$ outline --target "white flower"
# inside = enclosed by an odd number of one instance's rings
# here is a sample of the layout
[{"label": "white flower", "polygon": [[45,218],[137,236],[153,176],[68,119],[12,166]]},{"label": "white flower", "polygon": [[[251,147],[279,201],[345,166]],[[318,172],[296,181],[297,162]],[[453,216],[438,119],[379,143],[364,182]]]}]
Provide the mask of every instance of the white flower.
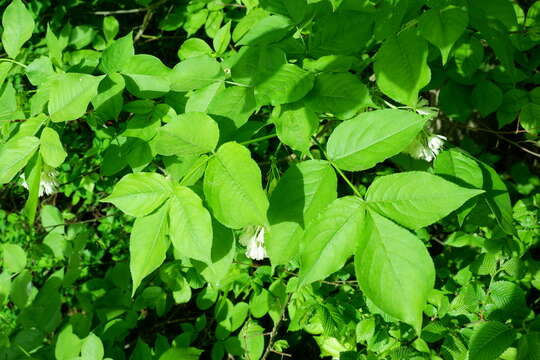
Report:
[{"label": "white flower", "polygon": [[[59,185],[56,177],[58,173],[55,169],[47,167],[41,172],[40,178],[39,189],[39,197],[43,196],[43,194],[50,195],[56,192],[56,189]],[[28,189],[28,185],[25,178],[24,174],[21,175],[22,181],[22,186]]]},{"label": "white flower", "polygon": [[247,243],[247,247],[246,254],[247,257],[256,260],[262,260],[267,257],[268,257],[266,251],[264,247],[264,227],[260,227],[255,233],[252,237],[250,237]]},{"label": "white flower", "polygon": [[429,162],[433,161],[437,155],[441,152],[445,140],[448,140],[445,136],[433,134],[427,134],[423,132],[417,136],[417,138],[409,146],[404,152],[408,153],[414,158],[418,159],[422,159]]}]

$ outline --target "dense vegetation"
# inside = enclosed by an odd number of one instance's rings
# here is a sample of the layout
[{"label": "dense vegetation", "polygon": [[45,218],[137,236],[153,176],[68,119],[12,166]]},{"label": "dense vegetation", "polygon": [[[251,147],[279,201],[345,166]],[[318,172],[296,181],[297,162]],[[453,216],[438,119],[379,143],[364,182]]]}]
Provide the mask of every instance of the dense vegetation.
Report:
[{"label": "dense vegetation", "polygon": [[451,360],[540,359],[540,176],[540,71],[540,1],[473,0],[0,0],[2,18],[0,63],[0,359],[134,359],[440,359]]}]

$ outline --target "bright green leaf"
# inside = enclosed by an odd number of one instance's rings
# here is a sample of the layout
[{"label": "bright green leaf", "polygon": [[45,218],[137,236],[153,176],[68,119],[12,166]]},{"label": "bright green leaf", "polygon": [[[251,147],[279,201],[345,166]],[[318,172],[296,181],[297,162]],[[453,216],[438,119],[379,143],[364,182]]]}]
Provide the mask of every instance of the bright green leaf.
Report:
[{"label": "bright green leaf", "polygon": [[164,155],[180,155],[185,156],[194,155],[198,155],[214,151],[219,139],[219,130],[215,121],[207,115],[203,113],[193,112],[189,112],[178,116],[178,117],[159,129],[157,136],[155,140],[155,145],[157,153]]},{"label": "bright green leaf", "polygon": [[126,175],[116,184],[111,195],[101,200],[103,202],[109,202],[113,204],[125,213],[132,216],[139,217],[147,215],[159,207],[172,193],[172,187],[168,180],[156,173],[150,173],[140,172]]},{"label": "bright green leaf", "polygon": [[347,259],[354,254],[354,250],[361,233],[365,211],[362,201],[355,197],[349,196],[337,199],[330,203],[320,215],[308,225],[300,245],[300,267],[299,282],[300,286],[311,283],[318,280],[322,280],[343,267]]},{"label": "bright green leaf", "polygon": [[23,44],[31,38],[34,27],[34,21],[32,15],[20,0],[13,0],[5,9],[2,18],[2,24],[3,28],[2,41],[3,48],[10,58],[14,58],[18,55]]},{"label": "bright green leaf", "polygon": [[291,166],[283,175],[272,193],[268,213],[268,217],[271,227],[265,238],[265,247],[273,265],[285,264],[295,256],[298,252],[300,242],[304,234],[304,228],[329,204],[337,198],[337,180],[334,170],[327,162],[319,160],[308,160]]},{"label": "bright green leaf", "polygon": [[88,105],[93,97],[96,95],[99,84],[104,76],[94,76],[86,74],[66,73],[57,75],[50,81],[49,92],[49,96],[48,111],[53,122],[60,122],[74,120],[83,116],[86,112]]},{"label": "bright green leaf", "polygon": [[18,273],[25,269],[27,259],[26,253],[19,245],[15,244],[6,243],[2,245],[3,261],[2,265],[5,270],[12,273]]},{"label": "bright green leaf", "polygon": [[495,360],[513,343],[515,336],[514,330],[499,322],[493,321],[489,321],[480,324],[475,330],[471,337],[469,345],[469,360]]},{"label": "bright green leaf", "polygon": [[137,218],[134,223],[130,238],[130,270],[133,284],[132,295],[133,295],[144,278],[159,267],[165,259],[169,243],[167,236],[169,203],[166,203],[154,212],[146,216]]},{"label": "bright green leaf", "polygon": [[384,217],[374,212],[368,211],[365,216],[364,225],[357,243],[355,262],[356,274],[362,291],[375,305],[388,314],[414,327],[418,334],[422,323],[422,313],[429,294],[433,288],[435,279],[435,271],[433,262],[425,246],[415,235]]},{"label": "bright green leaf", "polygon": [[422,129],[426,120],[421,116],[409,111],[390,109],[386,109],[363,113],[353,119],[343,122],[334,130],[329,139],[327,145],[329,158],[339,167],[344,170],[357,171],[369,169],[379,162],[397,154],[409,145]]},{"label": "bright green leaf", "polygon": [[380,177],[375,180],[368,189],[366,196],[367,203],[370,208],[406,227],[416,229],[429,225],[441,219],[464,204],[467,200],[482,193],[483,190],[464,188],[430,173],[413,171],[393,174]]},{"label": "bright green leaf", "polygon": [[183,256],[202,261],[208,264],[212,264],[212,246],[213,238],[212,223],[210,215],[207,209],[202,205],[202,201],[197,194],[188,188],[183,186],[177,186],[174,190],[170,203],[169,216],[171,242],[179,254]]},{"label": "bright green leaf", "polygon": [[21,137],[18,137],[11,140],[6,143],[0,145],[0,184],[4,184],[8,182],[25,166],[39,146],[39,139],[33,136],[25,136]]},{"label": "bright green leaf", "polygon": [[49,127],[45,127],[42,132],[40,139],[40,152],[43,158],[43,161],[48,165],[55,168],[61,165],[64,161],[67,155],[63,147],[59,136],[57,132],[53,129]]},{"label": "bright green leaf", "polygon": [[283,143],[289,146],[293,149],[308,153],[311,145],[311,137],[319,127],[319,120],[316,114],[302,103],[294,103],[282,106],[280,115],[275,120],[276,131],[279,138]]},{"label": "bright green leaf", "polygon": [[464,31],[468,24],[468,15],[466,11],[455,6],[449,6],[442,9],[432,9],[425,12],[419,17],[419,30],[421,35],[431,43],[439,48],[441,52],[443,65],[446,64],[452,46]]},{"label": "bright green leaf", "polygon": [[416,34],[416,30],[414,27],[400,33],[399,35],[388,38],[383,44],[376,55],[374,66],[377,85],[382,92],[394,100],[405,105],[416,106],[419,91],[430,82],[431,75],[430,70],[427,64],[428,51],[428,47],[426,42]]},{"label": "bright green leaf", "polygon": [[131,59],[134,55],[133,38],[132,32],[114,41],[102,54],[100,67],[105,73],[109,74],[123,70],[125,66],[129,63]]},{"label": "bright green leaf", "polygon": [[262,225],[267,224],[266,214],[268,207],[268,200],[262,186],[261,172],[257,164],[251,157],[250,151],[245,147],[234,142],[229,142],[222,145],[213,157],[209,160],[204,179],[204,192],[208,203],[215,217],[223,224],[231,228],[240,228],[250,225]]},{"label": "bright green leaf", "polygon": [[213,58],[207,55],[202,55],[195,57],[190,57],[177,64],[173,69],[171,75],[171,90],[180,92],[199,89],[223,78],[224,74],[219,63]]}]

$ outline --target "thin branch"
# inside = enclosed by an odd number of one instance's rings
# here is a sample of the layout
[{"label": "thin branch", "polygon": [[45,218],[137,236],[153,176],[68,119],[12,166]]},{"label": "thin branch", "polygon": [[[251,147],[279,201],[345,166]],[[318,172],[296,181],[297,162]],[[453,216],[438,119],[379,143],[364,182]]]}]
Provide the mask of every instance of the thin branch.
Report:
[{"label": "thin branch", "polygon": [[93,12],[91,13],[95,15],[106,16],[114,15],[131,14],[136,13],[143,12],[147,10],[147,8],[137,8],[133,9],[124,10],[106,11],[99,11]]},{"label": "thin branch", "polygon": [[274,341],[275,336],[277,335],[278,329],[284,317],[287,307],[292,296],[291,292],[287,297],[287,298],[281,310],[279,318],[272,329],[272,330],[270,334],[269,341],[265,351],[262,357],[261,356],[261,360],[266,360],[269,354],[272,350],[272,348]]}]

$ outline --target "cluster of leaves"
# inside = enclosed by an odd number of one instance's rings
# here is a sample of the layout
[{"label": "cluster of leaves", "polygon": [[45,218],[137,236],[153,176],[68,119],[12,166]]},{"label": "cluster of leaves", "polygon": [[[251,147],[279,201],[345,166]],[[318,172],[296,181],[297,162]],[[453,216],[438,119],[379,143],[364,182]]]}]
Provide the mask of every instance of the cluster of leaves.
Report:
[{"label": "cluster of leaves", "polygon": [[[537,317],[540,264],[535,248],[539,239],[540,195],[536,147],[540,116],[540,2],[518,4],[508,0],[137,0],[119,4],[98,0],[83,3],[15,0],[3,3],[0,69],[0,155],[2,270],[0,278],[0,359],[260,359],[332,357],[338,359],[536,359],[540,354],[540,322]],[[264,245],[262,260],[252,261],[249,248]],[[443,152],[434,130],[451,139]]]}]

